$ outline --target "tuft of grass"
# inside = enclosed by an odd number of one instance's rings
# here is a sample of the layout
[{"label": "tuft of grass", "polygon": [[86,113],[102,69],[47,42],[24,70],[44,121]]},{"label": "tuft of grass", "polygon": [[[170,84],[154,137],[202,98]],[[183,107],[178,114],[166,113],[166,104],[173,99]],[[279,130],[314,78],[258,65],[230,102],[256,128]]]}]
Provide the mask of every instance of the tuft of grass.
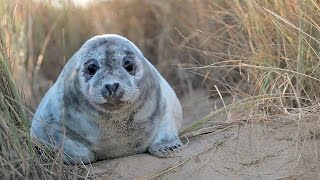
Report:
[{"label": "tuft of grass", "polygon": [[51,153],[44,147],[39,146],[34,143],[29,136],[30,122],[22,93],[17,88],[15,84],[12,72],[14,65],[18,44],[14,44],[16,43],[25,37],[23,31],[24,24],[18,24],[15,20],[15,13],[18,1],[12,4],[1,3],[0,8],[1,22],[2,22],[0,30],[0,175],[1,179],[59,179],[82,178],[86,178],[81,175],[86,173],[86,169],[81,167],[82,166],[69,167],[63,164],[60,157]]},{"label": "tuft of grass", "polygon": [[[200,10],[206,22],[214,27],[197,28],[200,37],[205,39],[202,47],[198,48],[182,45],[181,48],[191,49],[204,55],[210,60],[205,64],[185,69],[188,71],[203,77],[212,94],[217,96],[220,92],[234,96],[234,103],[210,114],[184,130],[185,133],[195,130],[214,118],[216,114],[227,109],[237,109],[238,105],[247,107],[243,114],[243,119],[250,121],[261,118],[268,119],[269,115],[280,114],[287,114],[293,112],[299,112],[303,109],[318,105],[320,92],[319,45],[319,25],[320,7],[317,1],[313,0],[307,1],[279,1],[255,0],[241,1],[236,0],[232,1],[206,1],[207,5]],[[213,86],[219,82],[224,88],[220,90]],[[228,79],[233,78],[235,85]],[[223,72],[233,72],[233,74],[227,73],[219,74]]]}]

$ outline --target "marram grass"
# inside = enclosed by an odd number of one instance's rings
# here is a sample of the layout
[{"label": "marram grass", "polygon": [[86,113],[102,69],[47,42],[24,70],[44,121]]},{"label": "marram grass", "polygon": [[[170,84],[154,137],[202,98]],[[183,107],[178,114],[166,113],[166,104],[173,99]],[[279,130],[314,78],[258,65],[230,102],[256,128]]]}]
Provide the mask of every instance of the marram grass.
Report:
[{"label": "marram grass", "polygon": [[[0,179],[60,179],[83,178],[77,166],[73,167],[69,167],[63,164],[59,156],[50,153],[46,148],[36,145],[31,139],[29,135],[30,119],[27,115],[26,109],[22,94],[15,85],[11,69],[16,46],[11,43],[20,38],[21,32],[17,32],[18,27],[13,30],[13,26],[19,25],[13,23],[9,23],[10,27],[1,25],[2,29],[0,31]],[[12,20],[12,16],[3,17],[2,21],[6,18]],[[84,172],[85,170],[80,171]]]}]

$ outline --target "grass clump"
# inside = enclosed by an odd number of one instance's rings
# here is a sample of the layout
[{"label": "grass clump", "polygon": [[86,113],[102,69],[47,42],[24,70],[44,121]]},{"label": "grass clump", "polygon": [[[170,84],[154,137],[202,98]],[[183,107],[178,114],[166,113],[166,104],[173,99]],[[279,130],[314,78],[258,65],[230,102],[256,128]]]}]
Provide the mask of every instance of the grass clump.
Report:
[{"label": "grass clump", "polygon": [[12,68],[14,65],[18,44],[15,44],[19,41],[23,41],[24,37],[23,31],[24,23],[18,20],[15,21],[15,11],[18,4],[5,3],[1,3],[0,14],[2,24],[0,27],[0,175],[1,179],[58,179],[83,178],[78,167],[68,167],[63,164],[58,155],[51,154],[46,149],[36,145],[31,139],[29,135],[30,121],[28,117],[23,95],[17,88],[14,81],[12,73]]},{"label": "grass clump", "polygon": [[192,37],[203,38],[202,47],[197,48],[193,46],[182,44],[181,48],[195,51],[206,57],[206,62],[196,67],[187,68],[187,70],[204,78],[203,84],[207,86],[214,97],[222,94],[221,98],[228,94],[233,96],[234,103],[210,114],[195,124],[187,128],[184,132],[191,131],[208,121],[212,120],[220,112],[238,112],[241,108],[246,107],[242,119],[251,121],[261,119],[268,119],[270,115],[294,113],[318,105],[320,93],[319,88],[320,73],[319,64],[319,25],[320,7],[317,1],[272,1],[258,0],[236,1],[207,1],[207,6],[203,6],[199,11],[203,12],[201,17],[208,23],[204,27],[196,29],[197,35]]}]

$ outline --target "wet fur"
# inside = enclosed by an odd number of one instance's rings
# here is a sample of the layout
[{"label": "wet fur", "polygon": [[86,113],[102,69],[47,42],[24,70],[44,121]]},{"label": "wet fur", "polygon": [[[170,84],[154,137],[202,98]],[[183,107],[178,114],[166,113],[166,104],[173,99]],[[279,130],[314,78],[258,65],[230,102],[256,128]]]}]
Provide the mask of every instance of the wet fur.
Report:
[{"label": "wet fur", "polygon": [[[114,158],[148,151],[156,156],[165,157],[169,155],[181,146],[178,136],[182,115],[180,104],[173,90],[152,65],[146,59],[137,47],[127,39],[117,35],[101,35],[88,40],[68,62],[55,83],[46,94],[39,105],[32,123],[31,135],[35,140],[40,141],[56,149],[63,148],[65,153],[64,160],[73,163],[83,162],[87,163],[103,159]],[[117,81],[121,83],[122,92],[120,100],[114,102],[110,102],[101,97],[99,89],[104,81]],[[118,67],[116,63],[122,58],[131,58],[137,61],[139,70],[134,79],[114,68]],[[88,79],[83,72],[83,65],[89,58],[96,58],[105,69],[94,77],[96,81]],[[93,82],[97,84],[88,84]]]}]

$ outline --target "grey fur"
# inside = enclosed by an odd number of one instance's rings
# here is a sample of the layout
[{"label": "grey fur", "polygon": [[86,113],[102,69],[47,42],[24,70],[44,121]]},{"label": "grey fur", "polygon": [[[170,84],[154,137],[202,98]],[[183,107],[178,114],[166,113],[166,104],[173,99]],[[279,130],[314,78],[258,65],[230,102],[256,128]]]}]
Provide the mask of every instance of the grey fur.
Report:
[{"label": "grey fur", "polygon": [[[63,148],[65,155],[63,160],[75,163],[88,163],[98,160],[119,157],[148,151],[152,154],[161,157],[167,157],[182,146],[178,136],[182,115],[180,104],[173,90],[152,65],[147,60],[136,46],[125,38],[117,35],[100,35],[92,38],[85,43],[66,64],[55,84],[51,87],[42,100],[35,114],[30,134],[35,140],[40,141],[55,149]],[[101,96],[105,83],[119,83],[119,87],[114,96]],[[99,63],[99,68],[94,75],[89,75],[83,65],[91,59],[96,59]],[[130,60],[136,66],[135,75],[130,75],[122,66],[124,60]]]}]

